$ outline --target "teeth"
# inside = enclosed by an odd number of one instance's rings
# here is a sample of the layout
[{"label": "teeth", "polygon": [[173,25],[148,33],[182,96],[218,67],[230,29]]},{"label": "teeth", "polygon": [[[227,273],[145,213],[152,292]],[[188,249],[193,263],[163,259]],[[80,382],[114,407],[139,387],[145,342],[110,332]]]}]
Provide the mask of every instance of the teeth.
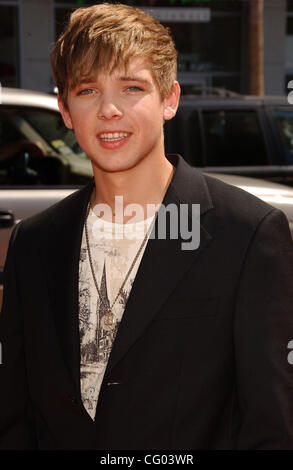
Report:
[{"label": "teeth", "polygon": [[105,141],[115,141],[120,140],[129,136],[130,135],[129,133],[121,132],[115,132],[113,133],[104,133],[99,135],[99,138]]}]

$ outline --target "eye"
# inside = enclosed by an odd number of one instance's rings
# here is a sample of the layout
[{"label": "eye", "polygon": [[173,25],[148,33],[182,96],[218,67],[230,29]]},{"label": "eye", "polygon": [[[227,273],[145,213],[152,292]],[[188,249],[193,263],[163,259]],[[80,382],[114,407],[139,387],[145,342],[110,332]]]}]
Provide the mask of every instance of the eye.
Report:
[{"label": "eye", "polygon": [[80,90],[77,94],[80,95],[88,95],[93,93],[94,91],[93,89],[88,88]]},{"label": "eye", "polygon": [[126,89],[129,91],[134,92],[139,91],[143,91],[143,89],[139,87],[135,86],[131,86]]}]

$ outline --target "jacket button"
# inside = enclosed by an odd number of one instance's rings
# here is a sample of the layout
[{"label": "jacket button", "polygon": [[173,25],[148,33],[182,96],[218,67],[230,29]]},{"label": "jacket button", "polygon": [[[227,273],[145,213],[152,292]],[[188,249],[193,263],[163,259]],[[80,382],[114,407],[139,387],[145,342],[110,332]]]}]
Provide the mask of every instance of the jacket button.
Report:
[{"label": "jacket button", "polygon": [[77,397],[69,395],[68,396],[68,401],[69,399],[74,406],[78,406],[79,405],[79,401]]}]

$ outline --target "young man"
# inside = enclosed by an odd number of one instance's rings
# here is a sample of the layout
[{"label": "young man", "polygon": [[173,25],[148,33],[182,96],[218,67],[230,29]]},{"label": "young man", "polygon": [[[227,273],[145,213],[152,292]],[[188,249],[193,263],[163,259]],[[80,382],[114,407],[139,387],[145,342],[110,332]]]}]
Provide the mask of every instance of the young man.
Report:
[{"label": "young man", "polygon": [[[3,363],[0,367],[0,448],[8,449],[293,449],[292,367],[287,360],[287,344],[293,337],[293,249],[287,221],[282,213],[245,192],[203,175],[178,156],[164,156],[163,122],[176,114],[180,91],[176,78],[176,50],[167,30],[144,11],[123,5],[102,4],[74,11],[52,54],[52,65],[59,92],[59,105],[66,127],[73,129],[81,146],[91,159],[94,175],[91,183],[42,213],[19,223],[12,235],[5,268],[3,309],[0,322]],[[200,229],[200,242],[188,247],[186,240],[186,223]],[[158,227],[163,219],[167,236],[158,236]],[[200,228],[195,208],[200,204]],[[171,217],[161,218],[167,206]],[[135,207],[137,224],[130,220]]]}]

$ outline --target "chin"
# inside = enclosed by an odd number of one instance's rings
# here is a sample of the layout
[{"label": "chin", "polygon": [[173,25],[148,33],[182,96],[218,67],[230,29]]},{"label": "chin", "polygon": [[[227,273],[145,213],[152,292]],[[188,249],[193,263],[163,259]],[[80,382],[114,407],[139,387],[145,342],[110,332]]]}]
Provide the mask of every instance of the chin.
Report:
[{"label": "chin", "polygon": [[100,161],[92,160],[93,167],[95,167],[100,170],[111,173],[120,172],[130,170],[138,165],[142,160],[142,157],[141,159],[137,159],[129,160],[126,161],[121,158],[115,160],[115,158],[113,159],[104,160]]}]

